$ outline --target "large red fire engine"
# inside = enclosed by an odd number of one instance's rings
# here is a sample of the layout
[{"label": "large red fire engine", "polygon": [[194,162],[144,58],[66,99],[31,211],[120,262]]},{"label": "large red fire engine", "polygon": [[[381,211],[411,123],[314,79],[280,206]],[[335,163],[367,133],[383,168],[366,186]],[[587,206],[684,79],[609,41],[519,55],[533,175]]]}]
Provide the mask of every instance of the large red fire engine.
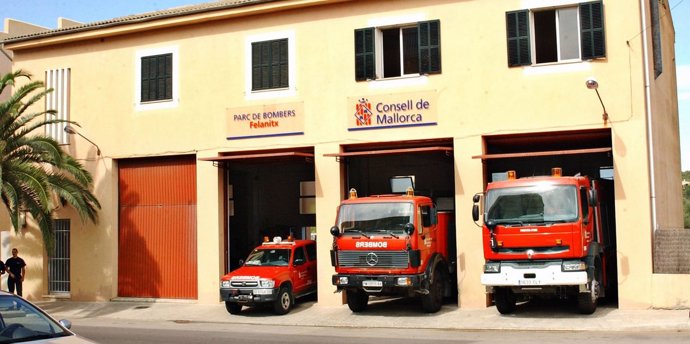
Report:
[{"label": "large red fire engine", "polygon": [[330,261],[337,271],[332,280],[338,292],[345,290],[349,308],[354,312],[360,312],[366,309],[370,295],[379,296],[421,296],[423,311],[436,313],[442,306],[444,296],[450,296],[453,290],[454,272],[453,253],[449,253],[449,244],[455,245],[449,239],[449,227],[453,221],[451,212],[439,212],[431,198],[414,194],[410,186],[406,194],[381,195],[358,198],[354,189],[350,190],[350,198],[343,201],[339,207],[336,225],[330,229],[334,238]]},{"label": "large red fire engine", "polygon": [[[607,264],[616,264],[608,254],[612,249],[606,242],[610,234],[602,225],[598,193],[600,181],[592,181],[586,176],[561,177],[561,168],[553,168],[551,176],[521,178],[517,179],[514,171],[508,171],[506,180],[489,183],[484,194],[483,215],[483,247],[485,263],[481,281],[493,294],[494,301],[499,312],[505,314],[513,312],[516,307],[516,302],[534,295],[576,296],[579,311],[584,314],[591,314],[596,310],[598,298],[603,297],[609,280]],[[476,223],[479,219],[479,195],[474,195],[473,217]]]}]

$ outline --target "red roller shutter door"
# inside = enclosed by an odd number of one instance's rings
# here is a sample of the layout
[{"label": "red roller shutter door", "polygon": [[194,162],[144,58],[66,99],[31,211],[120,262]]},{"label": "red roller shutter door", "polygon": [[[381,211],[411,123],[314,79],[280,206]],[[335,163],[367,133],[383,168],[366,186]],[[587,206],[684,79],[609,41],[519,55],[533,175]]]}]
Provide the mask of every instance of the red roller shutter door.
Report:
[{"label": "red roller shutter door", "polygon": [[118,296],[124,297],[197,299],[196,191],[196,164],[194,156],[171,157],[119,160],[119,219]]}]

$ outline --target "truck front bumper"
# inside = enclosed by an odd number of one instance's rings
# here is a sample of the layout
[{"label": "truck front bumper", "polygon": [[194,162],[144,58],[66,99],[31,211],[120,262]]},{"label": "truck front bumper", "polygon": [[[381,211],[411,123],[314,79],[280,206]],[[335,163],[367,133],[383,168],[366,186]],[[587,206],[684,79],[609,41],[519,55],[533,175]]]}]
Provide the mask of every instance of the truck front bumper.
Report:
[{"label": "truck front bumper", "polygon": [[585,286],[588,282],[587,270],[575,271],[563,271],[562,265],[562,261],[534,262],[504,262],[489,262],[486,264],[500,264],[497,272],[484,272],[481,276],[481,283],[486,286],[495,287],[518,287],[525,288],[547,286]]},{"label": "truck front bumper", "polygon": [[278,297],[278,289],[254,288],[220,288],[220,294],[222,301],[238,303],[249,306],[257,304],[275,301]]},{"label": "truck front bumper", "polygon": [[384,289],[397,288],[405,288],[420,289],[424,287],[422,284],[425,279],[423,274],[407,275],[368,275],[346,274],[337,274],[332,276],[332,283],[336,286],[338,291],[348,288],[360,288],[370,292],[378,292]]}]

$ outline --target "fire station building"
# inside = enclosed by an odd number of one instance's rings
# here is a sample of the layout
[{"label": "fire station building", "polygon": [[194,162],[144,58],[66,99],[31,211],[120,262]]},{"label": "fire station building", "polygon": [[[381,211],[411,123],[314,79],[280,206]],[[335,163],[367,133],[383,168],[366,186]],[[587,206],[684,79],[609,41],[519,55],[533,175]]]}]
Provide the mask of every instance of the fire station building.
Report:
[{"label": "fire station building", "polygon": [[4,48],[13,53],[12,68],[25,70],[54,90],[41,106],[57,110],[58,117],[79,123],[71,136],[59,125],[46,130],[94,174],[94,192],[102,204],[98,224],[84,222],[69,208],[59,209],[55,220],[58,250],[49,257],[31,218],[17,234],[5,216],[1,229],[3,250],[17,246],[29,266],[24,294],[33,299],[111,300],[117,298],[183,299],[201,303],[219,303],[219,279],[266,236],[287,235],[318,240],[318,303],[331,306],[343,303],[330,281],[334,270],[329,259],[336,208],[351,187],[361,195],[390,193],[390,176],[413,176],[417,193],[432,195],[445,210],[454,211],[458,304],[462,309],[488,306],[486,291],[479,279],[483,269],[482,230],[471,220],[472,196],[510,169],[522,176],[548,174],[552,167],[561,167],[565,176],[579,174],[612,181],[605,207],[615,227],[617,306],[623,309],[690,307],[687,291],[690,275],[670,272],[673,263],[656,254],[661,232],[683,228],[680,180],[680,156],[673,23],[667,1],[487,0],[366,1],[332,0],[224,0],[90,23],[61,20],[58,28],[5,37]]}]

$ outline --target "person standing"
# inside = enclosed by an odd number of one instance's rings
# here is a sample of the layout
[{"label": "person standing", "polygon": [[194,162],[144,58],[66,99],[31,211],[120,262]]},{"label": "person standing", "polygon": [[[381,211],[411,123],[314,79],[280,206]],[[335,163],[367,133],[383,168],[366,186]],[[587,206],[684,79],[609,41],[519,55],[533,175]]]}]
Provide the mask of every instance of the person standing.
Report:
[{"label": "person standing", "polygon": [[8,285],[8,289],[10,293],[14,293],[16,287],[16,291],[19,296],[22,296],[22,285],[25,277],[26,265],[23,259],[18,256],[18,249],[13,247],[12,251],[12,257],[5,262],[5,266],[9,276],[7,281]]}]

